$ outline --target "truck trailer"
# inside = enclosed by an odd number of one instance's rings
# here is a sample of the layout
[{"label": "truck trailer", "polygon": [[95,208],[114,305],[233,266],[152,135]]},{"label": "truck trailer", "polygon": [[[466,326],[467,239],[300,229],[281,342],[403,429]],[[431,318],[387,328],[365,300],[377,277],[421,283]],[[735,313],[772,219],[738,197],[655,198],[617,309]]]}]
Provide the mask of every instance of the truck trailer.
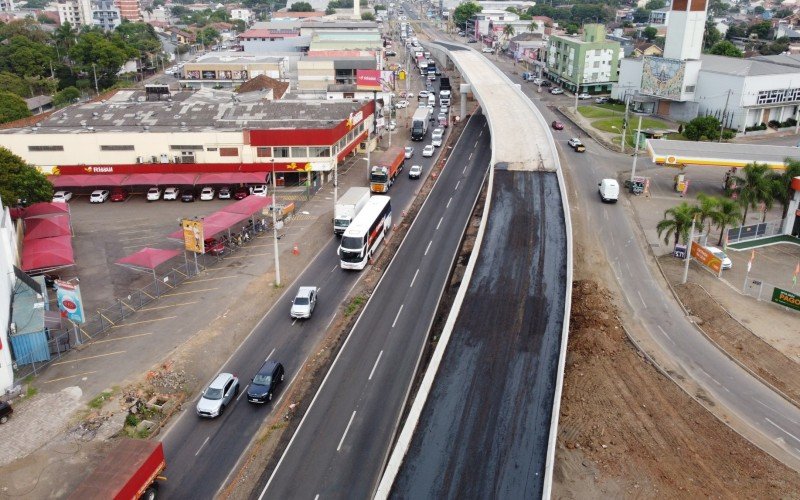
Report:
[{"label": "truck trailer", "polygon": [[158,486],[157,479],[165,479],[160,475],[166,467],[165,458],[161,442],[129,439],[122,439],[104,459],[102,463],[80,485],[70,496],[70,500],[106,500],[110,499],[119,500],[135,500],[141,498],[152,499],[156,497]]},{"label": "truck trailer", "polygon": [[411,140],[416,141],[423,141],[427,132],[430,115],[432,111],[431,108],[425,107],[427,108],[418,108],[412,117],[411,128]]},{"label": "truck trailer", "polygon": [[389,149],[378,156],[370,170],[370,190],[374,193],[384,193],[388,192],[395,179],[404,166],[405,156],[404,148],[396,146]]},{"label": "truck trailer", "polygon": [[337,200],[334,209],[334,234],[341,235],[358,213],[368,201],[370,196],[370,189],[366,187],[351,187],[344,195]]}]

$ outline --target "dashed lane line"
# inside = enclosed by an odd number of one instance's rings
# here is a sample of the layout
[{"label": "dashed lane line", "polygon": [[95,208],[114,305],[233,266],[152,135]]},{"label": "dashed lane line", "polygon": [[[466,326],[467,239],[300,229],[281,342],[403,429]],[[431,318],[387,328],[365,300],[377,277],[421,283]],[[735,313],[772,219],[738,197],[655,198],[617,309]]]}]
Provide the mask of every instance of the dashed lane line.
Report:
[{"label": "dashed lane line", "polygon": [[69,360],[52,363],[51,366],[54,366],[64,364],[79,362],[97,358],[126,353],[128,351],[118,351],[114,352],[85,357],[83,358],[78,358],[73,360]]},{"label": "dashed lane line", "polygon": [[341,438],[336,450],[338,452],[341,448],[347,434],[356,414],[356,411],[354,410],[349,421],[347,426]]},{"label": "dashed lane line", "polygon": [[68,379],[96,373],[96,371],[88,371],[90,372],[85,372],[58,378],[42,382],[43,384],[47,384],[56,382]]},{"label": "dashed lane line", "polygon": [[132,335],[116,337],[108,339],[94,341],[93,344],[97,344],[129,339],[152,335],[154,333],[150,332],[148,333],[136,334]]}]

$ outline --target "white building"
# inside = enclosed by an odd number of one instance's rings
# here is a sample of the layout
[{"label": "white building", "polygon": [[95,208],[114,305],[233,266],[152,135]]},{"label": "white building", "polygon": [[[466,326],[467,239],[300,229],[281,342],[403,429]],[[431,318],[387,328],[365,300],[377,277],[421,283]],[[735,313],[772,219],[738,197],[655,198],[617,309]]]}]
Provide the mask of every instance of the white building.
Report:
[{"label": "white building", "polygon": [[9,326],[11,322],[11,300],[14,290],[15,280],[14,265],[18,264],[18,253],[17,234],[14,226],[11,221],[9,210],[0,204],[0,394],[6,393],[12,386],[14,381],[12,360],[9,345]]},{"label": "white building", "polygon": [[152,9],[152,12],[146,10],[142,10],[141,14],[144,22],[148,23],[153,22],[164,23],[168,24],[170,15],[169,11],[163,6],[159,6]]},{"label": "white building", "polygon": [[253,22],[255,17],[253,13],[250,9],[237,8],[230,11],[231,19],[234,20],[242,20],[248,25]]},{"label": "white building", "polygon": [[92,20],[93,24],[107,31],[111,31],[121,24],[122,20],[119,7],[115,4],[114,0],[93,0],[92,5]]},{"label": "white building", "polygon": [[10,12],[14,11],[15,7],[14,1],[12,0],[0,0],[0,12]]},{"label": "white building", "polygon": [[62,25],[69,22],[73,28],[79,28],[85,26],[91,26],[93,23],[91,4],[90,0],[59,0],[57,5],[59,17],[59,23]]},{"label": "white building", "polygon": [[669,23],[669,18],[670,10],[667,8],[662,8],[650,12],[649,22],[648,23],[650,27],[654,27],[658,29],[663,29],[667,27]]}]

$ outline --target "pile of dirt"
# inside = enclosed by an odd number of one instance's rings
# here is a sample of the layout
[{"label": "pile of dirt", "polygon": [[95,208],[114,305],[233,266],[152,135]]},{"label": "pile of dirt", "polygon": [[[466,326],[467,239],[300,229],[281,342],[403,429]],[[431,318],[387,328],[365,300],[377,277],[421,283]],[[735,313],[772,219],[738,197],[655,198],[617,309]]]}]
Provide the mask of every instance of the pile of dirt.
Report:
[{"label": "pile of dirt", "polygon": [[554,495],[561,498],[578,498],[608,496],[679,497],[775,497],[795,496],[800,489],[800,476],[729,429],[645,360],[628,339],[619,319],[610,293],[596,282],[588,280],[574,282],[569,342],[561,410],[554,482]]}]

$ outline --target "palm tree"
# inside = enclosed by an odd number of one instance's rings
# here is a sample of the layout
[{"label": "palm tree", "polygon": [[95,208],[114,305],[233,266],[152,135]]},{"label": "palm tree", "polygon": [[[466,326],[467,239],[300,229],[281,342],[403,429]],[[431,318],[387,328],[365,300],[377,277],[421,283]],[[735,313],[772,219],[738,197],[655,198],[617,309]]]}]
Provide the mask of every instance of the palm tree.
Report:
[{"label": "palm tree", "polygon": [[684,243],[688,242],[691,225],[694,214],[695,207],[691,207],[687,202],[683,202],[679,205],[671,208],[664,212],[664,219],[658,223],[656,227],[659,238],[664,234],[664,243],[668,245],[670,236],[674,236],[674,243],[676,246],[680,238]]},{"label": "palm tree", "polygon": [[759,203],[763,203],[767,209],[771,208],[774,199],[773,194],[772,182],[768,176],[769,167],[765,164],[760,164],[754,163],[746,165],[743,169],[743,176],[737,176],[736,181],[737,185],[736,192],[739,201],[745,209],[744,215],[742,220],[745,224],[749,208],[755,209]]},{"label": "palm tree", "polygon": [[515,30],[513,26],[509,24],[508,24],[503,27],[502,33],[506,38],[507,39],[511,37],[515,35]]},{"label": "palm tree", "polygon": [[707,234],[710,234],[713,220],[713,216],[719,203],[719,198],[702,193],[698,195],[698,204],[694,207],[694,216],[696,214],[702,233],[707,221]]},{"label": "palm tree", "polygon": [[528,25],[527,30],[528,31],[532,33],[536,31],[538,28],[538,24],[534,21],[530,21],[532,22]]},{"label": "palm tree", "polygon": [[800,176],[800,161],[798,161],[787,158],[785,161],[786,166],[786,170],[782,172],[773,172],[771,177],[773,181],[773,198],[782,205],[782,219],[786,219],[789,203],[793,195],[793,191],[791,188],[791,182],[794,177]]},{"label": "palm tree", "polygon": [[740,223],[743,221],[741,204],[734,200],[727,198],[719,198],[714,211],[712,215],[712,219],[716,226],[720,228],[720,237],[717,245],[722,245],[723,240],[727,227]]}]

